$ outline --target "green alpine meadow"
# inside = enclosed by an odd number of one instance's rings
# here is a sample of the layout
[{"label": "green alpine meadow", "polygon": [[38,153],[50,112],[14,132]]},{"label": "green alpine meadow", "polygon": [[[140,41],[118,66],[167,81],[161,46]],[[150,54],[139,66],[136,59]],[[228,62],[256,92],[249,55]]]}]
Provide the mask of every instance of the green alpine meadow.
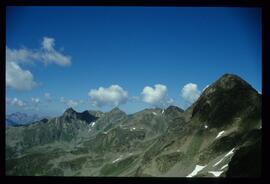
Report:
[{"label": "green alpine meadow", "polygon": [[[6,127],[6,144],[5,148],[6,156],[6,175],[11,176],[87,176],[91,177],[100,176],[105,177],[110,176],[127,177],[261,177],[261,130],[262,126],[261,113],[262,96],[249,84],[241,78],[233,74],[224,74],[205,89],[194,103],[185,110],[173,105],[163,108],[148,108],[132,114],[127,114],[117,107],[107,112],[88,110],[77,112],[72,108],[67,108],[61,116],[46,118],[27,124]],[[251,168],[249,162],[253,163]]]}]

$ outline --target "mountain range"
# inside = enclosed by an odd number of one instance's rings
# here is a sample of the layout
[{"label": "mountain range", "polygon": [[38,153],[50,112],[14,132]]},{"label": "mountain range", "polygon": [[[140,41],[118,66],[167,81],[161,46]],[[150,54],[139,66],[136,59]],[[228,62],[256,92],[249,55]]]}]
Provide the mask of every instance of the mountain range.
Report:
[{"label": "mountain range", "polygon": [[43,118],[47,118],[49,117],[42,116],[36,115],[38,114],[29,115],[25,113],[17,112],[13,113],[12,113],[8,115],[6,115],[6,119],[5,120],[6,126],[18,126],[27,124],[42,120]]},{"label": "mountain range", "polygon": [[[158,108],[146,109],[136,113],[128,115],[117,107],[108,112],[87,110],[83,112],[77,112],[71,108],[67,109],[61,116],[48,119],[43,119],[34,123],[15,127],[6,127],[6,175],[41,176],[120,176],[149,177],[261,177],[261,129],[262,125],[261,114],[261,95],[250,85],[238,76],[231,74],[225,74],[204,90],[199,98],[185,111],[177,106],[170,106],[165,109]],[[252,168],[248,164],[251,159],[253,163]]]}]

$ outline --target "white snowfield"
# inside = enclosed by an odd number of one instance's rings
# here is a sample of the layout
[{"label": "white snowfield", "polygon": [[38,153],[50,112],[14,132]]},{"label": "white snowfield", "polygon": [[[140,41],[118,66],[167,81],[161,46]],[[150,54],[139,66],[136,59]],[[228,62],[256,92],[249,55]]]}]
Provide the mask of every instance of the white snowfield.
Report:
[{"label": "white snowfield", "polygon": [[235,152],[233,152],[235,148],[234,148],[228,152],[223,158],[213,165],[215,166],[219,165],[225,158],[234,153]]},{"label": "white snowfield", "polygon": [[122,159],[122,155],[121,155],[115,160],[111,162],[114,163],[115,163]]},{"label": "white snowfield", "polygon": [[192,177],[196,175],[198,175],[196,174],[207,166],[207,165],[204,166],[196,165],[195,169],[188,175],[185,177]]},{"label": "white snowfield", "polygon": [[221,136],[223,136],[221,135],[225,133],[224,129],[223,131],[219,132],[217,136],[216,135],[216,139],[220,137]]},{"label": "white snowfield", "polygon": [[157,115],[157,113],[156,112],[152,112],[153,115]]},{"label": "white snowfield", "polygon": [[89,128],[88,131],[89,132],[93,129]]},{"label": "white snowfield", "polygon": [[130,131],[137,130],[135,129],[137,128],[134,127],[130,128]]},{"label": "white snowfield", "polygon": [[94,126],[96,122],[92,122],[91,125],[92,128]]},{"label": "white snowfield", "polygon": [[204,128],[207,129],[208,127],[208,125],[204,125]]},{"label": "white snowfield", "polygon": [[107,134],[109,132],[103,132],[103,134]]},{"label": "white snowfield", "polygon": [[162,111],[162,115],[164,112],[164,108]]},{"label": "white snowfield", "polygon": [[223,166],[219,169],[222,170],[227,167],[228,167],[228,164],[227,164]]},{"label": "white snowfield", "polygon": [[215,177],[219,177],[223,172],[224,171],[208,171],[208,173],[210,173],[214,175]]}]

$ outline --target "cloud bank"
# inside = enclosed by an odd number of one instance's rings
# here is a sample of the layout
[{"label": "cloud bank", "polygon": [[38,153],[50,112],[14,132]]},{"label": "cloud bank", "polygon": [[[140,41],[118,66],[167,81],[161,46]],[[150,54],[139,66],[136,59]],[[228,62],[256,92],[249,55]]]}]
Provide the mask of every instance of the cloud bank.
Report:
[{"label": "cloud bank", "polygon": [[26,103],[19,99],[15,97],[16,98],[11,99],[7,98],[6,100],[7,104],[18,107],[25,107],[26,105]]},{"label": "cloud bank", "polygon": [[53,38],[44,37],[42,43],[42,47],[37,50],[33,50],[25,48],[17,49],[11,49],[6,46],[6,86],[16,90],[30,90],[37,86],[32,73],[28,70],[22,68],[21,64],[27,64],[35,62],[33,61],[38,61],[44,63],[45,65],[52,64],[56,64],[60,66],[69,66],[71,63],[71,57],[64,55],[56,50],[54,49],[55,41]]},{"label": "cloud bank", "polygon": [[91,89],[88,94],[90,96],[91,100],[95,106],[101,107],[104,106],[119,106],[120,104],[124,104],[127,102],[128,98],[128,92],[124,90],[121,86],[117,85],[112,85],[108,88],[100,87],[97,89]]},{"label": "cloud bank", "polygon": [[34,78],[32,74],[29,70],[23,70],[17,63],[13,62],[7,62],[6,65],[6,86],[18,90],[30,90],[36,86],[37,84],[34,80]]}]

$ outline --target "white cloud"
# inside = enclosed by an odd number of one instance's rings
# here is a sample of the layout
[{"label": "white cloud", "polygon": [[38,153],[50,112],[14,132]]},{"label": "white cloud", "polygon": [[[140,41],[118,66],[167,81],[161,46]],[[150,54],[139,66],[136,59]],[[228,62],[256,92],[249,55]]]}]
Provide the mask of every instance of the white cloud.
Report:
[{"label": "white cloud", "polygon": [[62,66],[67,66],[71,65],[71,57],[63,54],[58,51],[54,48],[55,42],[54,38],[52,38],[44,37],[42,43],[42,48],[37,50],[31,50],[26,48],[18,49],[11,49],[7,47],[6,48],[6,62],[24,63],[28,63],[34,61],[40,61],[47,65],[48,64],[56,64]]},{"label": "white cloud", "polygon": [[32,74],[29,70],[23,70],[17,63],[11,62],[7,62],[6,65],[6,86],[9,87],[13,88],[17,90],[30,90],[38,84],[34,81],[34,78]]},{"label": "white cloud", "polygon": [[61,103],[65,103],[65,98],[64,97],[60,97],[60,101]]},{"label": "white cloud", "polygon": [[34,60],[40,59],[39,58],[39,54],[36,52],[34,52],[26,48],[16,49],[11,49],[7,47],[6,48],[6,60],[7,62],[24,63],[30,63]]},{"label": "white cloud", "polygon": [[42,61],[46,64],[48,64],[53,63],[62,66],[69,66],[71,63],[71,58],[70,56],[66,56],[62,54],[54,49],[55,42],[55,38],[43,37],[42,46],[43,49],[40,52],[40,57]]},{"label": "white cloud", "polygon": [[31,100],[34,104],[36,104],[40,103],[40,99],[38,98],[36,98],[32,97]]},{"label": "white cloud", "polygon": [[141,92],[142,96],[142,100],[147,103],[153,105],[157,105],[164,104],[167,100],[168,102],[167,95],[167,87],[164,85],[160,84],[156,84],[154,88],[148,86],[144,87],[143,91]]},{"label": "white cloud", "polygon": [[29,70],[25,70],[21,68],[21,64],[31,63],[34,61],[39,61],[44,63],[45,65],[50,64],[56,64],[60,66],[67,66],[71,65],[71,57],[64,55],[56,50],[54,49],[55,41],[53,38],[44,37],[42,43],[42,48],[34,50],[29,49],[25,48],[17,49],[11,49],[7,47],[6,48],[6,86],[13,88],[17,90],[29,90],[33,88],[37,83],[33,80],[33,75]]},{"label": "white cloud", "polygon": [[80,105],[78,104],[83,104],[81,102],[83,101],[81,100],[76,100],[70,99],[66,100],[64,97],[60,97],[60,102],[64,104],[65,106],[70,107],[74,107]]},{"label": "white cloud", "polygon": [[73,107],[78,106],[79,103],[77,101],[73,100],[68,100],[66,103],[67,106],[69,107]]},{"label": "white cloud", "polygon": [[8,99],[6,100],[7,104],[14,105],[12,106],[22,107],[26,106],[26,103],[19,99],[15,97],[16,98],[10,99]]},{"label": "white cloud", "polygon": [[99,107],[108,105],[111,106],[118,106],[118,105],[126,103],[128,99],[128,92],[124,90],[123,89],[121,86],[117,85],[111,85],[110,87],[106,88],[100,87],[97,89],[91,89],[88,94],[91,98],[92,101],[94,105],[99,106]]},{"label": "white cloud", "polygon": [[198,90],[197,84],[191,83],[186,84],[182,89],[181,92],[181,96],[190,104],[191,104],[198,99],[201,93],[202,92]]},{"label": "white cloud", "polygon": [[44,49],[50,51],[54,50],[55,40],[54,38],[44,37],[43,38],[42,45]]},{"label": "white cloud", "polygon": [[52,98],[50,93],[45,93],[44,96],[47,101],[50,102],[52,101]]}]

